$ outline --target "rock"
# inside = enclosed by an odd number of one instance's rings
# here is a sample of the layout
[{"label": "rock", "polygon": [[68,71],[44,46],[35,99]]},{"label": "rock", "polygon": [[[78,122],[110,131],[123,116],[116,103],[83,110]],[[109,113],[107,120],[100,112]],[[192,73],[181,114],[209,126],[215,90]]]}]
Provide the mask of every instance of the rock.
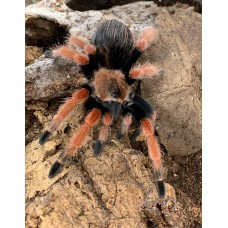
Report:
[{"label": "rock", "polygon": [[157,62],[161,65],[165,72],[163,76],[144,80],[142,81],[141,88],[142,96],[155,105],[157,112],[157,129],[162,142],[170,155],[188,155],[196,152],[201,149],[202,119],[201,115],[202,111],[201,96],[202,96],[201,85],[201,77],[202,65],[201,60],[202,56],[201,47],[201,15],[197,13],[177,8],[175,14],[171,14],[164,8],[159,14],[156,20],[160,28],[160,38],[155,45],[150,47],[141,60],[144,61],[149,60],[153,62]]},{"label": "rock", "polygon": [[[153,177],[152,163],[147,154],[147,149],[142,149],[146,146],[141,141],[138,148],[132,148],[128,138],[121,141],[114,139],[119,126],[119,122],[113,125],[111,134],[104,148],[104,152],[97,158],[92,155],[92,148],[98,134],[98,129],[95,129],[89,137],[85,146],[78,151],[77,155],[67,162],[59,175],[52,179],[48,179],[49,169],[60,153],[66,146],[72,134],[82,123],[85,114],[79,107],[59,128],[50,138],[45,146],[38,145],[38,135],[29,140],[26,149],[26,227],[33,227],[191,227],[195,227],[201,223],[201,210],[183,191],[165,179],[166,183],[167,197],[161,201],[158,197]],[[201,111],[200,107],[201,97],[201,62],[200,49],[197,42],[201,16],[192,11],[176,8],[174,13],[170,14],[167,8],[159,8],[152,2],[142,2],[121,6],[117,6],[109,10],[81,12],[73,12],[60,4],[57,9],[52,7],[44,7],[43,1],[26,8],[26,24],[29,18],[28,37],[36,37],[31,34],[35,31],[39,31],[39,38],[46,42],[47,37],[40,32],[45,24],[45,30],[55,22],[57,32],[59,27],[64,27],[68,33],[82,35],[91,39],[98,24],[105,19],[115,18],[125,23],[137,34],[142,28],[155,23],[160,27],[160,40],[148,49],[140,61],[157,62],[162,66],[165,72],[163,76],[153,78],[141,83],[141,90],[144,97],[155,104],[157,111],[157,129],[162,142],[172,156],[180,151],[182,155],[195,152],[188,147],[184,147],[185,138],[180,136],[179,130],[184,126],[182,133],[190,139],[200,136],[194,129],[199,130]],[[26,68],[26,99],[28,112],[32,112],[37,124],[45,126],[54,114],[63,97],[67,97],[79,86],[85,82],[79,68],[73,63],[59,58],[53,59],[42,56]],[[166,167],[167,158],[163,153],[165,173],[180,171],[180,165]],[[188,105],[195,120],[191,117],[187,126],[185,110]],[[198,100],[192,107],[191,99],[196,94]],[[32,124],[29,128],[29,132],[33,132],[36,128]],[[177,129],[177,135],[172,138],[173,129]],[[194,16],[196,20],[193,27],[190,22]],[[30,29],[34,21],[34,31]],[[175,112],[175,118],[170,114]],[[191,31],[195,35],[187,34]],[[169,132],[172,139],[168,138]],[[36,19],[40,23],[35,23]],[[182,106],[178,107],[181,102]]]},{"label": "rock", "polygon": [[34,4],[40,1],[41,0],[25,0],[25,6],[27,6],[33,4]]},{"label": "rock", "polygon": [[28,65],[32,63],[43,54],[43,48],[39,48],[34,46],[26,46],[25,55],[25,64]]},{"label": "rock", "polygon": [[[143,154],[131,149],[125,149],[125,145],[119,143],[115,145],[111,142],[106,144],[104,151],[100,157],[95,158],[92,153],[92,144],[95,142],[90,138],[85,148],[80,150],[78,153],[77,163],[66,164],[60,174],[53,179],[48,179],[47,176],[50,166],[59,154],[56,154],[50,157],[43,157],[44,149],[35,141],[29,144],[26,149],[26,215],[26,225],[30,227],[36,227],[39,222],[39,227],[67,227],[71,226],[75,227],[88,226],[88,224],[93,227],[146,227],[149,220],[160,227],[164,227],[171,226],[175,227],[180,224],[184,227],[196,220],[190,215],[194,212],[198,214],[189,200],[185,202],[192,211],[194,211],[190,213],[184,210],[181,203],[176,201],[175,191],[171,185],[166,184],[167,194],[166,198],[162,201],[158,198],[156,190],[150,170],[146,164],[151,162]],[[59,136],[60,141],[66,140],[66,136]],[[189,224],[188,216],[192,219]]]},{"label": "rock", "polygon": [[58,97],[70,96],[73,91],[82,84],[86,82],[83,76],[79,71],[79,67],[73,63],[65,61],[61,59],[46,59],[44,60],[38,61],[33,64],[26,67],[25,75],[26,79],[25,81],[26,85],[25,89],[26,91],[26,101],[35,100],[49,100]]}]

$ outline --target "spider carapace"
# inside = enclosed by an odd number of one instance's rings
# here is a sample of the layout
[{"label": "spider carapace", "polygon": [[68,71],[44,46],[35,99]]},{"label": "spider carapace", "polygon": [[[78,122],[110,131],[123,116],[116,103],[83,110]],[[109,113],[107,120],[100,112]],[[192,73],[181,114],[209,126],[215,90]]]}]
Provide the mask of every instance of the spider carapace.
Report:
[{"label": "spider carapace", "polygon": [[89,113],[85,118],[84,122],[78,130],[73,135],[66,149],[60,155],[51,168],[49,174],[50,179],[60,172],[59,171],[67,157],[77,152],[80,147],[82,147],[88,134],[101,121],[102,125],[99,131],[99,135],[94,147],[94,155],[96,156],[101,154],[105,142],[108,136],[110,127],[114,119],[121,115],[122,117],[122,125],[117,135],[119,139],[128,132],[128,130],[134,119],[138,125],[130,140],[134,140],[141,132],[144,137],[148,148],[149,156],[153,163],[154,173],[159,197],[165,197],[165,185],[163,179],[163,172],[160,148],[158,140],[155,135],[155,125],[156,113],[153,107],[139,95],[135,91],[135,82],[156,75],[160,74],[160,68],[149,63],[138,65],[135,64],[138,59],[157,37],[157,31],[153,26],[145,28],[140,34],[136,40],[128,27],[121,22],[116,20],[107,20],[100,25],[96,32],[92,43],[90,43],[83,37],[72,35],[68,38],[65,45],[57,47],[51,51],[53,57],[61,57],[73,61],[80,66],[88,82],[84,85],[76,90],[72,95],[59,109],[40,138],[39,143],[42,145],[47,141],[53,131],[55,131],[60,124],[74,109],[78,105],[83,104],[85,108]]}]

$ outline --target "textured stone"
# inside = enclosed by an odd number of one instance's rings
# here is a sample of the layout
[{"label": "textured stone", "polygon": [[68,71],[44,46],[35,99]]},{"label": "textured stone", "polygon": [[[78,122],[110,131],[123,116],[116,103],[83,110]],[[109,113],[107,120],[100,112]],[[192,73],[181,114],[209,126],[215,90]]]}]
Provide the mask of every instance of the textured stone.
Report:
[{"label": "textured stone", "polygon": [[44,49],[33,46],[26,46],[25,55],[25,64],[28,65],[32,63],[43,54],[43,50]]},{"label": "textured stone", "polygon": [[[160,32],[160,39],[146,51],[141,59],[141,62],[145,61],[156,62],[161,65],[165,72],[164,76],[145,80],[142,81],[141,89],[143,97],[152,103],[154,103],[158,113],[157,128],[162,141],[170,155],[187,155],[201,150],[201,15],[192,11],[176,8],[174,14],[170,14],[167,8],[159,8],[152,2],[139,2],[137,3],[114,7],[110,10],[79,12],[72,12],[68,9],[58,11],[48,8],[35,8],[34,5],[27,7],[26,12],[30,19],[39,17],[59,23],[60,26],[67,26],[71,34],[75,34],[82,35],[91,40],[98,24],[105,19],[115,18],[125,23],[136,35],[142,28],[152,24],[157,24]],[[35,63],[26,68],[26,100],[37,99],[49,99],[66,95],[70,95],[76,87],[80,85],[80,81],[84,82],[77,66],[73,63],[58,59],[54,61],[50,59],[46,59]]]},{"label": "textured stone", "polygon": [[25,89],[26,95],[26,101],[35,100],[49,100],[58,97],[68,96],[79,86],[84,83],[85,83],[85,79],[81,73],[79,72],[79,68],[76,64],[59,59],[44,59],[46,60],[37,61],[33,64],[26,67],[25,75],[26,79],[25,81],[26,85]]},{"label": "textured stone", "polygon": [[[92,148],[98,133],[96,128],[88,138],[84,147],[80,149],[76,155],[65,164],[61,173],[53,179],[48,179],[49,169],[60,153],[66,146],[71,136],[80,125],[85,114],[79,107],[69,119],[65,121],[51,137],[45,146],[38,145],[38,135],[30,140],[26,148],[26,227],[48,227],[52,228],[67,227],[193,227],[201,226],[201,209],[181,190],[169,184],[169,180],[165,178],[166,183],[167,195],[164,201],[158,198],[156,188],[154,184],[152,163],[147,154],[146,144],[141,143],[137,149],[133,149],[128,139],[116,140],[115,136],[120,124],[114,123],[111,134],[104,148],[104,152],[97,159],[92,155]],[[157,121],[156,126],[162,142],[171,155],[176,154],[185,155],[195,152],[200,148],[201,126],[201,16],[187,9],[174,8],[171,14],[167,8],[159,8],[152,2],[142,2],[116,7],[109,10],[81,12],[74,12],[59,5],[58,8],[45,7],[41,1],[38,5],[32,5],[26,8],[26,21],[51,21],[67,29],[69,33],[81,35],[91,39],[98,24],[105,19],[115,18],[125,23],[137,34],[142,28],[155,23],[159,26],[160,34],[160,39],[145,52],[140,62],[148,61],[160,64],[164,70],[164,75],[146,80],[140,84],[143,97],[154,104],[157,110]],[[57,109],[56,101],[71,94],[75,88],[84,82],[83,76],[75,64],[59,58],[53,59],[41,57],[32,64],[26,67],[26,94],[27,108],[34,116],[39,124],[45,126],[53,116]],[[181,166],[176,164],[172,167],[173,160],[170,167],[166,166],[167,158],[163,153],[165,173],[173,171],[175,175]],[[35,23],[35,29],[42,30],[42,23]],[[29,126],[29,132],[34,131],[35,126]],[[46,29],[53,23],[45,23]],[[190,141],[190,145],[185,145],[186,141]]]},{"label": "textured stone", "polygon": [[171,14],[164,8],[155,20],[159,22],[160,33],[160,37],[157,43],[146,51],[141,61],[150,60],[154,62],[158,62],[163,68],[165,73],[162,77],[156,77],[149,79],[143,80],[141,86],[142,96],[155,105],[157,112],[157,129],[162,142],[165,146],[170,155],[187,155],[201,150],[202,119],[201,115],[202,111],[201,98],[202,94],[201,87],[201,75],[202,65],[201,61],[202,55],[201,48],[201,15],[197,13],[177,8],[175,14]]}]

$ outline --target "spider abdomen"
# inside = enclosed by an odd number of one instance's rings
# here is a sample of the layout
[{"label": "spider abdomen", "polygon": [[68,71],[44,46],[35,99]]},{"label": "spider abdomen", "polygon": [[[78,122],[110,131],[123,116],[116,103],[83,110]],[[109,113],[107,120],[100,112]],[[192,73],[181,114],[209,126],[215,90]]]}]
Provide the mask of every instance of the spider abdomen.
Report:
[{"label": "spider abdomen", "polygon": [[108,20],[103,23],[97,30],[96,35],[95,33],[94,43],[97,49],[97,58],[99,66],[109,69],[119,69],[123,68],[126,63],[132,55],[132,53],[135,47],[133,37],[128,27],[119,21],[115,20]]}]

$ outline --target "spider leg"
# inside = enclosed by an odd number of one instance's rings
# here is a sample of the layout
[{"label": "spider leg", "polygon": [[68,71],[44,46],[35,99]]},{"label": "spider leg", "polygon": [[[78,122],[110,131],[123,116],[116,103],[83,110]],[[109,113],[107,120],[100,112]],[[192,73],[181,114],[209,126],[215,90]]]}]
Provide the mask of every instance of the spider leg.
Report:
[{"label": "spider leg", "polygon": [[88,64],[89,62],[89,56],[86,54],[77,52],[76,50],[72,48],[65,45],[64,47],[64,45],[52,50],[52,56],[55,57],[59,56],[67,59],[72,60],[76,63],[83,66]]},{"label": "spider leg", "polygon": [[103,119],[103,125],[100,130],[98,139],[96,143],[95,142],[94,151],[94,155],[97,156],[101,154],[103,147],[105,141],[106,143],[107,138],[109,134],[110,128],[111,123],[112,125],[113,118],[111,114],[107,112],[107,113],[104,114]]},{"label": "spider leg", "polygon": [[48,127],[41,136],[39,140],[39,144],[43,145],[48,139],[53,131],[55,131],[60,124],[74,109],[77,105],[81,104],[86,101],[86,100],[89,96],[90,92],[89,90],[85,88],[81,88],[74,92],[71,98],[67,99],[63,105],[61,106],[60,107],[57,113],[53,118],[51,122],[49,123]]},{"label": "spider leg", "polygon": [[[67,45],[60,46],[55,49],[52,50],[51,55],[52,57],[56,57],[59,56],[67,59],[72,60],[78,64],[81,65],[81,68],[86,78],[90,80],[93,77],[94,71],[98,69],[98,66],[96,58],[96,47],[88,42],[85,38],[79,36],[73,35],[72,35],[68,38]],[[80,53],[75,50],[75,47],[83,49],[83,53]],[[50,56],[50,51],[48,54],[47,52],[47,56]]]},{"label": "spider leg", "polygon": [[130,78],[139,80],[150,77],[157,75],[159,75],[163,72],[159,66],[153,65],[149,63],[147,63],[137,66],[131,68],[129,74]]},{"label": "spider leg", "polygon": [[132,114],[130,113],[126,113],[123,118],[121,129],[122,130],[118,131],[117,136],[118,139],[122,138],[126,133],[128,133],[129,128],[132,123]]},{"label": "spider leg", "polygon": [[148,153],[153,163],[154,170],[154,174],[156,181],[159,197],[163,198],[165,195],[165,185],[163,179],[163,172],[161,156],[160,148],[159,143],[155,134],[155,130],[154,126],[156,117],[156,112],[154,108],[145,100],[140,96],[139,95],[135,95],[128,104],[124,107],[123,112],[124,113],[131,113],[135,120],[140,124],[133,135],[133,139],[134,139],[140,134],[141,130],[143,134],[148,147]]},{"label": "spider leg", "polygon": [[73,154],[74,153],[80,148],[83,146],[86,140],[86,138],[90,132],[92,128],[96,126],[99,122],[101,118],[101,112],[98,108],[94,108],[85,118],[85,122],[84,123],[74,134],[69,143],[69,145],[65,151],[60,154],[60,155],[51,168],[49,174],[49,178],[52,178],[58,174],[64,162],[67,158],[68,156]]},{"label": "spider leg", "polygon": [[154,27],[147,27],[147,28],[143,30],[141,34],[139,36],[137,41],[136,42],[136,47],[142,51],[146,50],[151,44],[154,41],[158,38],[158,32],[156,28]]},{"label": "spider leg", "polygon": [[163,198],[165,195],[165,185],[163,179],[163,170],[162,165],[160,148],[159,143],[155,135],[155,129],[153,124],[153,120],[149,118],[144,118],[141,122],[143,135],[145,136],[147,145],[148,147],[148,152],[151,159],[153,163],[154,171],[154,175],[155,177],[158,190],[159,197]]},{"label": "spider leg", "polygon": [[88,42],[85,38],[80,36],[73,35],[68,38],[68,43],[73,45],[74,46],[82,48],[86,54],[89,54],[94,55],[96,52],[96,47]]}]

